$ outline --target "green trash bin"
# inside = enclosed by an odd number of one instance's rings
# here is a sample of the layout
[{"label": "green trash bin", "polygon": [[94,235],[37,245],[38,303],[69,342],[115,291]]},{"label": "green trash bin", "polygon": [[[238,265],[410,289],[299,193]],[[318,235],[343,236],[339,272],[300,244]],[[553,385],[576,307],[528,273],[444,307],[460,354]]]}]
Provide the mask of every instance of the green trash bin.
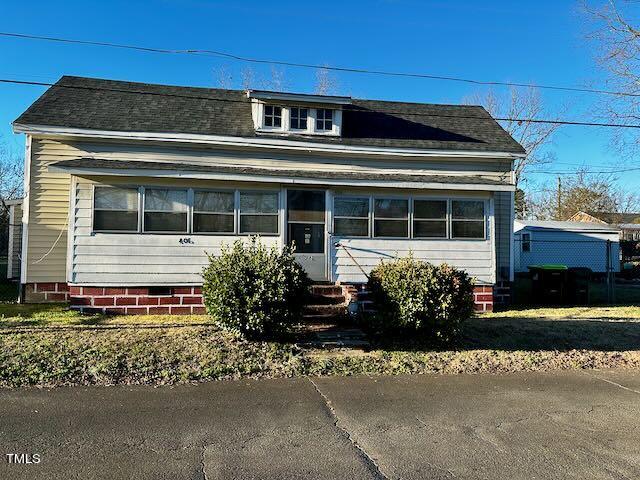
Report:
[{"label": "green trash bin", "polygon": [[534,265],[528,266],[531,275],[532,285],[532,301],[536,304],[559,304],[567,302],[568,267],[566,265],[548,264],[542,265]]}]

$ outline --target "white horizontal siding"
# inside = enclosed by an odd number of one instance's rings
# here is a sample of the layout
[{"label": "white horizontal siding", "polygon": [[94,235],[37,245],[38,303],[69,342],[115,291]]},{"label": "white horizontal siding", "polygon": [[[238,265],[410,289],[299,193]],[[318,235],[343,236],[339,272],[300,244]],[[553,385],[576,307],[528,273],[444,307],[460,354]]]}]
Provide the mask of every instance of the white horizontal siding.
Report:
[{"label": "white horizontal siding", "polygon": [[[167,285],[198,284],[202,283],[201,271],[207,263],[207,255],[219,255],[224,244],[231,245],[236,239],[247,239],[247,236],[223,236],[184,234],[142,234],[92,233],[91,228],[91,183],[79,180],[76,187],[72,269],[72,282],[81,285]],[[262,237],[262,242],[267,245],[280,245],[280,237]],[[193,244],[180,244],[179,240],[186,237],[192,238]]]},{"label": "white horizontal siding", "polygon": [[333,243],[338,242],[347,248],[353,259],[343,249],[332,246],[331,259],[333,280],[343,283],[358,283],[367,281],[365,276],[357,265],[358,263],[367,274],[382,261],[407,256],[411,253],[415,258],[435,264],[445,263],[466,271],[470,276],[475,277],[479,283],[493,284],[495,280],[495,271],[493,265],[491,240],[411,240],[377,239],[364,238],[360,239],[335,237]]}]

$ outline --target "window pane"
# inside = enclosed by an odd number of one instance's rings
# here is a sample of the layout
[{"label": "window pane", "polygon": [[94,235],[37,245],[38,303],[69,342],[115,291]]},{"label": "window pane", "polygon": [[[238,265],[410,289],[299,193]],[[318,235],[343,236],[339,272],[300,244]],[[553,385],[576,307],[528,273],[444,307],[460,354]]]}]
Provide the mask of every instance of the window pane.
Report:
[{"label": "window pane", "polygon": [[438,221],[434,221],[414,220],[414,237],[446,237],[446,220]]},{"label": "window pane", "polygon": [[276,127],[280,127],[281,125],[281,117],[274,117],[273,126]]},{"label": "window pane", "polygon": [[269,127],[273,126],[273,123],[272,118],[274,117],[266,116],[265,117],[264,122],[266,127],[267,126]]},{"label": "window pane", "polygon": [[138,192],[137,188],[122,188],[100,187],[96,187],[94,191],[94,207],[98,209],[117,210],[138,210]]},{"label": "window pane", "polygon": [[240,218],[240,233],[278,233],[278,215],[242,215]]},{"label": "window pane", "polygon": [[368,229],[369,225],[368,219],[357,219],[335,218],[334,221],[334,235],[345,236],[361,236],[366,237],[369,233]]},{"label": "window pane", "polygon": [[334,216],[355,217],[368,217],[369,211],[369,198],[336,197],[334,201]]},{"label": "window pane", "polygon": [[484,201],[452,201],[452,218],[456,219],[484,219]]},{"label": "window pane", "polygon": [[387,218],[406,218],[408,215],[408,200],[394,199],[375,199],[375,207],[374,211],[376,217]]},{"label": "window pane", "polygon": [[228,213],[234,213],[234,193],[232,192],[194,191],[194,211],[203,212]]},{"label": "window pane", "polygon": [[287,201],[288,211],[288,221],[324,222],[325,218],[325,192],[304,191],[296,190],[294,191],[288,191]]},{"label": "window pane", "polygon": [[408,221],[404,220],[375,220],[374,225],[374,236],[379,237],[408,237]]},{"label": "window pane", "polygon": [[324,125],[324,130],[331,130],[332,128],[332,121],[330,120],[325,120]]},{"label": "window pane", "polygon": [[265,115],[272,116],[273,114],[273,106],[265,105]]},{"label": "window pane", "polygon": [[319,130],[324,130],[324,124],[323,120],[318,119],[316,123],[316,129]]},{"label": "window pane", "polygon": [[327,109],[324,110],[325,114],[325,120],[332,120],[333,116],[333,110]]},{"label": "window pane", "polygon": [[234,215],[206,214],[202,214],[194,213],[193,220],[194,223],[193,228],[194,232],[223,232],[234,233]]},{"label": "window pane", "polygon": [[452,237],[457,238],[484,238],[484,221],[452,221]]},{"label": "window pane", "polygon": [[187,228],[187,217],[186,213],[170,213],[146,212],[144,216],[144,232],[186,232]]},{"label": "window pane", "polygon": [[281,115],[281,107],[273,107],[273,114],[276,116],[280,117]]},{"label": "window pane", "polygon": [[187,191],[185,190],[161,189],[149,188],[145,190],[145,211],[181,212],[187,212]]},{"label": "window pane", "polygon": [[435,219],[446,219],[447,207],[447,202],[439,200],[414,200],[414,218]]},{"label": "window pane", "polygon": [[129,212],[121,211],[114,211],[96,210],[94,213],[94,231],[138,231],[138,212],[136,211]]},{"label": "window pane", "polygon": [[240,209],[241,213],[278,213],[278,193],[262,192],[240,192]]}]

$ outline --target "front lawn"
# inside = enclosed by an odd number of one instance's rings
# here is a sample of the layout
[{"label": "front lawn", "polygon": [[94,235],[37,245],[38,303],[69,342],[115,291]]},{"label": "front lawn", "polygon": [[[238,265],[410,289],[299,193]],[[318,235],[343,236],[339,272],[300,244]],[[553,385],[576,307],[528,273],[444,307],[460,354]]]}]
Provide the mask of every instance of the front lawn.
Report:
[{"label": "front lawn", "polygon": [[46,386],[88,384],[160,384],[237,378],[282,377],[309,375],[329,375],[429,373],[487,373],[575,368],[640,367],[640,311],[624,307],[567,310],[563,318],[550,310],[519,310],[479,316],[467,322],[463,336],[453,349],[438,349],[416,342],[390,342],[374,345],[370,352],[300,348],[296,343],[247,341],[212,326],[207,316],[82,316],[58,306],[0,304],[0,386],[9,387],[33,385]]}]

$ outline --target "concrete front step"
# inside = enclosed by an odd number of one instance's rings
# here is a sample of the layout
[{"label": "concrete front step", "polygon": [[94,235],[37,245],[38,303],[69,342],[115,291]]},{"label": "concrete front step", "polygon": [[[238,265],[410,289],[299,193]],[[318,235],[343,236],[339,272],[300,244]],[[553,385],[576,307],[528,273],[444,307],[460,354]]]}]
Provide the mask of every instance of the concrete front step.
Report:
[{"label": "concrete front step", "polygon": [[316,284],[311,286],[310,290],[312,295],[328,296],[342,295],[342,288],[337,285],[327,284],[329,285],[320,284]]},{"label": "concrete front step", "polygon": [[341,316],[347,314],[346,305],[342,304],[317,304],[313,305],[305,305],[303,312],[305,314],[313,315],[322,314],[329,314],[337,316]]}]

